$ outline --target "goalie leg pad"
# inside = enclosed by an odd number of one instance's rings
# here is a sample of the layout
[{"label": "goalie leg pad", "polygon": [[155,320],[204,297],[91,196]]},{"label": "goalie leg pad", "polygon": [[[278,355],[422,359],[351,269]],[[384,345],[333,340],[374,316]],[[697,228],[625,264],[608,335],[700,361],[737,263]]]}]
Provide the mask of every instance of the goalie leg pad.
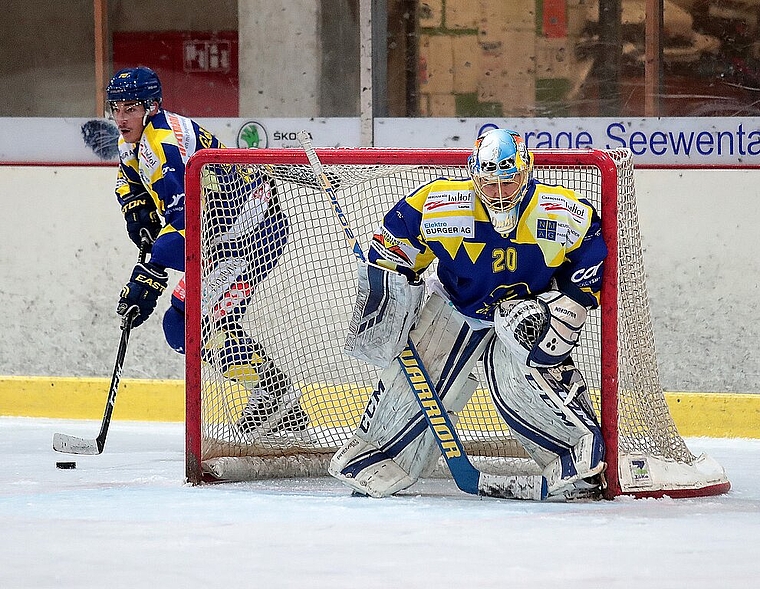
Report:
[{"label": "goalie leg pad", "polygon": [[497,410],[528,453],[544,471],[551,495],[579,480],[592,477],[604,470],[604,442],[582,375],[569,359],[559,366],[551,368],[533,368],[526,366],[509,351],[500,338],[494,338],[485,353],[484,362],[487,380]]},{"label": "goalie leg pad", "polygon": [[[354,436],[336,453],[331,462],[330,473],[350,486],[372,496],[387,496],[412,485],[421,476],[433,469],[440,452],[401,367],[395,362],[382,373],[376,389],[371,395]],[[422,360],[453,422],[475,390],[479,381],[470,374],[493,333],[490,329],[474,331],[468,326],[462,315],[435,293],[424,306],[418,325],[411,334]],[[362,490],[357,488],[356,479],[361,479]],[[392,461],[394,466],[385,464],[386,459]],[[362,452],[351,452],[361,446]]]},{"label": "goalie leg pad", "polygon": [[332,458],[328,468],[328,473],[337,478],[346,485],[359,493],[378,498],[391,495],[412,485],[415,481],[397,464],[388,456],[371,443],[364,440],[356,435],[350,438]]},{"label": "goalie leg pad", "polygon": [[417,320],[423,302],[425,291],[424,284],[411,285],[405,275],[362,261],[358,261],[358,289],[353,313],[344,347],[345,353],[360,360],[382,367],[390,365],[403,349],[412,327]]}]

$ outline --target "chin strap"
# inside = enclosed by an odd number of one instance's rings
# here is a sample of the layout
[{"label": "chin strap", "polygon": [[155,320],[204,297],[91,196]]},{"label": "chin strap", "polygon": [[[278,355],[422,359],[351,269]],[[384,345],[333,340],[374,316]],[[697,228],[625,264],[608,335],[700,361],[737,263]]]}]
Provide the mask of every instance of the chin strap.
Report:
[{"label": "chin strap", "polygon": [[[161,103],[156,100],[146,100],[142,102],[145,109],[145,113],[142,120],[143,127],[147,126],[149,119],[154,116],[159,112]],[[155,105],[155,110],[151,113],[153,105]]]}]

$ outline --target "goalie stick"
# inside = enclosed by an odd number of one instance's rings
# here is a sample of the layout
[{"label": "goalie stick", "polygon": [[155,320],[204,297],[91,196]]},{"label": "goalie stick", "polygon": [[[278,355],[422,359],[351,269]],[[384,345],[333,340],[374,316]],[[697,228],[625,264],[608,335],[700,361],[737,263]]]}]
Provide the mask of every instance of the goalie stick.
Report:
[{"label": "goalie stick", "polygon": [[[61,433],[54,433],[52,444],[53,450],[63,453],[82,455],[96,455],[101,454],[104,448],[116,399],[129,338],[135,314],[133,312],[123,317],[121,325],[121,336],[103,417],[99,433],[95,439],[88,439]],[[147,238],[143,237],[140,248],[139,263],[144,263],[149,242]]]},{"label": "goalie stick", "polygon": [[[547,498],[547,481],[542,475],[494,475],[481,472],[473,466],[426,369],[410,337],[398,360],[422,412],[458,488],[469,494],[511,499],[527,499],[542,500]],[[343,211],[334,189],[311,142],[311,138],[307,131],[300,131],[297,137],[319,182],[320,189],[329,201],[345,235],[347,243],[358,260],[365,261],[364,254]]]}]

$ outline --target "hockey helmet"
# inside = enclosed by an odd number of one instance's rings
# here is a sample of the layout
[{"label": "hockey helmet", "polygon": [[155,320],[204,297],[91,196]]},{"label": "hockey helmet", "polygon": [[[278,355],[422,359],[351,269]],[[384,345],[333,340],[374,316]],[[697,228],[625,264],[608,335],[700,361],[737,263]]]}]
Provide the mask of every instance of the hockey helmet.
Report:
[{"label": "hockey helmet", "polygon": [[517,222],[518,206],[526,194],[533,167],[533,157],[523,139],[517,132],[505,129],[490,129],[478,137],[472,154],[468,159],[468,169],[474,185],[475,192],[488,211],[493,227],[504,236],[513,229]]},{"label": "hockey helmet", "polygon": [[135,101],[144,104],[147,110],[149,103],[156,102],[160,105],[162,98],[162,90],[161,83],[156,73],[150,68],[143,66],[132,68],[126,68],[119,71],[113,76],[108,85],[106,91],[108,104],[112,104],[116,102]]}]

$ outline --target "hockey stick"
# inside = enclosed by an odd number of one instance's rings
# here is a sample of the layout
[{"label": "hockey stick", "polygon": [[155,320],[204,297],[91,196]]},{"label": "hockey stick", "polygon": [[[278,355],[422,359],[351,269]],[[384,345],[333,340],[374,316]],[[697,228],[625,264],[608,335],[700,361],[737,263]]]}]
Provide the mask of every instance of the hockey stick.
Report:
[{"label": "hockey stick", "polygon": [[[121,335],[114,368],[101,426],[99,433],[95,439],[88,439],[61,433],[54,433],[52,447],[57,452],[82,455],[96,455],[101,454],[104,448],[116,399],[129,338],[135,316],[133,312],[123,317],[121,325]],[[144,263],[147,252],[148,240],[144,238],[141,243],[139,258],[139,263]]]},{"label": "hockey stick", "polygon": [[[459,489],[470,494],[512,499],[528,499],[541,500],[547,498],[547,480],[541,475],[493,475],[481,472],[473,466],[426,369],[410,337],[398,360],[436,442]],[[365,257],[337,198],[336,192],[327,176],[312,144],[308,132],[300,131],[297,137],[320,184],[320,189],[328,199],[344,232],[348,245],[359,260],[365,261]]]}]

